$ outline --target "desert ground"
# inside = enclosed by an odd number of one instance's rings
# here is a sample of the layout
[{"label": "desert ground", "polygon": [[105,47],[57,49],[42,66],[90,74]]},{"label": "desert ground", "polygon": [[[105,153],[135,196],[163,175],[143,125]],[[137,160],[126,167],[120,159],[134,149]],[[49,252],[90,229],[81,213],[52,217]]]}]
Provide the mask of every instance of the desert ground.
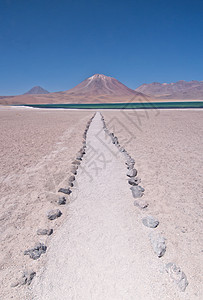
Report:
[{"label": "desert ground", "polygon": [[[141,179],[141,183],[145,190],[144,199],[150,204],[147,209],[147,213],[156,217],[160,222],[159,229],[167,239],[167,250],[163,258],[163,262],[172,261],[182,268],[187,275],[189,283],[185,295],[186,299],[201,299],[203,294],[202,285],[202,271],[203,267],[202,252],[202,216],[202,176],[203,158],[202,160],[203,144],[202,140],[203,130],[203,111],[199,110],[159,110],[155,109],[150,111],[144,110],[136,111],[131,110],[116,112],[102,112],[107,123],[107,127],[112,128],[121,143],[135,160],[135,166],[138,171],[138,175]],[[143,214],[136,209],[136,217],[141,218]]]},{"label": "desert ground", "polygon": [[[135,167],[141,180],[141,185],[145,190],[143,198],[150,205],[142,210],[135,206],[126,175],[127,170],[124,157],[104,134],[100,114],[96,114],[90,126],[87,136],[87,148],[76,178],[76,185],[73,189],[73,196],[68,204],[62,207],[62,217],[50,222],[46,217],[47,210],[58,207],[56,203],[58,188],[66,186],[70,174],[71,164],[81,146],[86,124],[93,115],[95,111],[45,110],[24,108],[0,107],[1,138],[1,158],[0,162],[1,178],[1,250],[2,254],[0,264],[1,292],[0,299],[111,299],[175,299],[202,299],[202,210],[201,204],[202,196],[202,110],[129,110],[123,111],[105,110],[101,112],[106,122],[107,128],[117,136],[120,143],[135,160]],[[179,291],[176,285],[170,279],[165,270],[165,263],[174,262],[186,274],[189,284],[184,292]],[[150,244],[148,234],[153,230],[160,232],[166,239],[166,253],[160,259],[155,255]],[[48,250],[37,260],[33,260],[22,252],[40,241],[46,243]],[[24,269],[32,269],[37,273],[30,285],[11,287]],[[146,228],[142,223],[142,218],[148,215],[156,217],[160,223],[156,229]],[[36,232],[40,228],[53,228],[54,232],[51,236],[37,236]],[[99,170],[94,164],[100,162]],[[92,156],[96,149],[96,158]]]},{"label": "desert ground", "polygon": [[22,271],[28,269],[37,269],[39,264],[28,257],[23,255],[24,251],[32,246],[39,241],[48,243],[51,237],[38,236],[36,232],[40,228],[51,228],[55,231],[65,219],[67,214],[67,209],[63,208],[63,215],[53,224],[49,224],[46,214],[47,211],[53,208],[58,208],[55,202],[58,198],[57,193],[58,189],[67,185],[67,180],[70,175],[70,170],[71,164],[82,145],[83,135],[86,124],[93,114],[92,112],[53,110],[43,110],[24,108],[0,107],[0,126],[1,130],[0,141],[0,190],[1,194],[0,209],[1,213],[0,222],[0,250],[1,254],[0,263],[0,299],[23,299],[23,288],[11,288],[11,284],[17,279]]}]

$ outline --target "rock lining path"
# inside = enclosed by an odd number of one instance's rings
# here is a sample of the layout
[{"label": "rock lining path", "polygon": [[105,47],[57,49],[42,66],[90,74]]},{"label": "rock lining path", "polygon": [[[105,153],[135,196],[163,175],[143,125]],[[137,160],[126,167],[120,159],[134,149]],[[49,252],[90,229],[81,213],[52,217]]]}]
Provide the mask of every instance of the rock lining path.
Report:
[{"label": "rock lining path", "polygon": [[[72,200],[69,205],[69,214],[62,227],[53,237],[47,252],[47,262],[42,273],[37,275],[33,283],[33,299],[44,300],[69,299],[88,300],[92,299],[97,300],[114,300],[124,299],[128,300],[167,299],[181,299],[167,280],[167,276],[164,272],[163,261],[155,256],[151,248],[148,235],[153,229],[143,226],[141,220],[145,213],[141,212],[137,213],[133,203],[133,199],[126,176],[126,167],[124,157],[112,143],[110,137],[105,134],[100,114],[96,113],[87,134],[87,148],[76,178],[76,185],[69,196]],[[105,158],[106,166],[100,161]],[[94,167],[101,167],[96,171]]]}]

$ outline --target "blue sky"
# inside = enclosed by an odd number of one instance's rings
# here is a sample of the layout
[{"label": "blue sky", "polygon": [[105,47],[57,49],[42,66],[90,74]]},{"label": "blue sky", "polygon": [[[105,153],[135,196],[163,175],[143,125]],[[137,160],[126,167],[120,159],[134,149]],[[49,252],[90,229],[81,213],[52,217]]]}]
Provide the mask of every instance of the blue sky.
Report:
[{"label": "blue sky", "polygon": [[23,93],[35,85],[39,85],[50,91],[57,91],[70,89],[94,73],[100,73],[114,77],[133,89],[144,83],[159,82],[174,82],[180,80],[203,80],[202,72],[203,68],[203,1],[199,0],[189,1],[138,0],[130,1],[108,0],[75,1],[61,0],[0,0],[0,95],[11,95]]}]

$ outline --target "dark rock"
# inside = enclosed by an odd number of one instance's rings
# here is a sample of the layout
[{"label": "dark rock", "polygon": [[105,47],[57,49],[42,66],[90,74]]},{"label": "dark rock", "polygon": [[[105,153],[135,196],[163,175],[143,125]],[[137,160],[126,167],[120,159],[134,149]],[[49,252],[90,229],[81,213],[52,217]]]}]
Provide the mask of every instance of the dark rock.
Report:
[{"label": "dark rock", "polygon": [[77,160],[82,161],[82,155],[80,154],[79,153],[76,157]]},{"label": "dark rock", "polygon": [[138,186],[133,186],[130,188],[132,192],[132,194],[134,198],[138,198],[142,197],[144,192],[144,188],[141,188],[143,187],[136,185]]},{"label": "dark rock", "polygon": [[139,184],[141,181],[141,179],[137,177],[132,177],[128,179],[128,182],[129,184],[134,186]]},{"label": "dark rock", "polygon": [[58,200],[58,204],[61,205],[65,205],[66,203],[66,198],[64,196],[60,196]]},{"label": "dark rock", "polygon": [[166,266],[166,271],[169,275],[172,280],[178,287],[180,291],[184,292],[186,288],[189,283],[188,284],[187,278],[184,272],[178,267],[173,263],[168,263]]},{"label": "dark rock", "polygon": [[113,137],[112,139],[112,143],[116,145],[118,144],[118,138],[117,137]]},{"label": "dark rock", "polygon": [[53,233],[53,229],[38,229],[37,231],[37,235],[48,235],[48,236],[52,234]]},{"label": "dark rock", "polygon": [[68,188],[67,189],[65,188],[61,188],[57,191],[68,195],[71,194],[72,191]]},{"label": "dark rock", "polygon": [[160,234],[155,232],[151,232],[149,235],[150,241],[153,249],[155,253],[158,257],[162,257],[165,254],[166,250],[165,238],[160,235]]},{"label": "dark rock", "polygon": [[142,220],[142,223],[146,226],[151,228],[155,228],[159,225],[159,221],[155,219],[151,216],[146,216],[148,217],[144,217]]},{"label": "dark rock", "polygon": [[47,213],[47,216],[49,220],[53,220],[61,216],[62,214],[62,212],[58,209],[54,209],[56,210],[52,210]]},{"label": "dark rock", "polygon": [[24,255],[29,255],[30,257],[31,258],[35,260],[39,258],[40,258],[41,254],[45,253],[47,248],[43,243],[39,243],[35,245],[34,248],[30,249],[24,251]]},{"label": "dark rock", "polygon": [[135,177],[137,174],[137,170],[135,169],[129,169],[126,175],[129,177]]}]

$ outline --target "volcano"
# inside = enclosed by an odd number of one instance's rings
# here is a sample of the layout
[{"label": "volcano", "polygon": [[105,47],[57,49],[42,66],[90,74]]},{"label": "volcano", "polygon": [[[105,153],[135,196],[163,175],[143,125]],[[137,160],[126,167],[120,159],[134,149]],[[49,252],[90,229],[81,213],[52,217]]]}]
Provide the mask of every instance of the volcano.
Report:
[{"label": "volcano", "polygon": [[83,81],[79,84],[70,90],[63,92],[67,94],[73,95],[84,96],[82,95],[89,96],[107,95],[112,96],[128,96],[139,95],[142,93],[133,90],[129,88],[116,79],[102,74],[96,74],[92,76]]},{"label": "volcano", "polygon": [[49,92],[41,87],[40,86],[36,86],[32,88],[27,92],[26,91],[25,95],[30,94],[49,94]]}]

